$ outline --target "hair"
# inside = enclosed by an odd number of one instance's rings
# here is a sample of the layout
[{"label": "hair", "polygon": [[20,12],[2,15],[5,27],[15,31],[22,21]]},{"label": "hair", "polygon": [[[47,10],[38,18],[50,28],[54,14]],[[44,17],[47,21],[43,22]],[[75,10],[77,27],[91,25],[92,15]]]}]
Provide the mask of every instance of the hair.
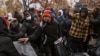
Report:
[{"label": "hair", "polygon": [[13,12],[16,14],[18,14],[18,11]]},{"label": "hair", "polygon": [[35,9],[33,8],[29,8],[30,13],[31,12],[35,11]]}]

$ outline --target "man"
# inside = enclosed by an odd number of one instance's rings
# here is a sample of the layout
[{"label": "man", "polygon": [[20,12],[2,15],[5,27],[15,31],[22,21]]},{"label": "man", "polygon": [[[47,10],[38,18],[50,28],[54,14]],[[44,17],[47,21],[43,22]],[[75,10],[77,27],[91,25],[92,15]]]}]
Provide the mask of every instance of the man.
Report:
[{"label": "man", "polygon": [[72,24],[70,30],[70,32],[69,33],[72,38],[72,48],[74,52],[83,52],[83,46],[82,46],[84,41],[85,43],[87,39],[89,34],[89,19],[87,15],[88,15],[88,9],[83,7],[82,7],[79,12],[79,15],[74,16],[72,17],[73,19]]},{"label": "man", "polygon": [[[36,41],[31,41],[31,38],[30,40],[28,36],[32,35],[37,27],[36,23],[35,25],[34,17],[32,17],[28,10],[26,10],[22,13],[24,14],[24,19],[22,20],[22,24],[21,28],[20,28],[18,33],[17,34],[13,34],[13,37],[16,37],[16,40],[19,41],[20,41],[26,44],[29,42],[30,42],[32,46],[33,46],[36,51],[37,51],[37,47],[36,44],[38,44],[34,42]],[[26,53],[23,54],[26,55]],[[28,54],[31,55],[33,54]],[[27,53],[29,53],[28,51]]]},{"label": "man", "polygon": [[14,46],[12,41],[11,40],[8,36],[8,27],[7,29],[8,24],[7,20],[5,18],[1,17],[0,18],[0,56],[20,56],[18,52],[16,50]]},{"label": "man", "polygon": [[97,6],[96,6],[95,10],[94,8],[93,17],[95,18],[90,21],[93,26],[94,24],[94,33],[97,40],[97,46],[100,46],[100,41],[99,43],[100,39],[99,36],[100,38],[100,26],[99,28],[100,24],[100,5],[99,5]]},{"label": "man", "polygon": [[[18,34],[20,31],[20,29],[22,26],[21,22],[20,24],[19,21],[15,18],[14,17],[10,24],[9,34],[10,33],[12,35]],[[17,37],[12,37],[10,38],[14,41],[17,41]]]},{"label": "man", "polygon": [[71,43],[70,39],[69,32],[71,25],[72,21],[68,13],[68,10],[66,9],[62,9],[64,10],[60,10],[58,11],[60,16],[58,16],[59,26],[60,24],[60,29],[61,33],[60,31],[61,34],[59,34],[63,37],[66,37],[67,41],[67,46],[66,44],[67,48],[71,48]]},{"label": "man", "polygon": [[29,11],[32,17],[34,17],[34,21],[36,22],[38,17],[37,15],[37,11],[33,8],[30,8]]},{"label": "man", "polygon": [[25,39],[22,40],[26,41],[27,40],[34,41],[42,35],[45,39],[42,44],[44,45],[45,53],[46,51],[46,56],[56,56],[56,54],[54,46],[54,41],[58,40],[57,39],[58,31],[58,25],[54,18],[52,18],[52,14],[50,10],[44,10],[43,14],[43,18],[41,24],[40,22],[40,26],[38,26],[34,33],[35,34],[30,35],[29,38]]},{"label": "man", "polygon": [[[43,21],[41,22],[40,26],[37,26],[37,28],[35,29],[35,31],[34,31],[34,27],[29,27],[27,28],[27,27],[23,27],[23,29],[22,30],[24,30],[24,31],[20,32],[22,34],[23,32],[26,33],[27,32],[27,37],[26,38],[21,38],[19,40],[22,41],[26,43],[27,42],[30,41],[31,43],[33,43],[39,40],[38,39],[41,39],[42,40],[42,37],[40,37],[41,35],[46,38],[45,39],[42,44],[44,45],[45,48],[46,56],[55,56],[55,50],[54,49],[56,49],[54,48],[54,41],[56,41],[57,40],[57,36],[58,36],[58,25],[54,18],[52,18],[52,14],[50,10],[46,10],[43,12],[43,19],[42,19]],[[27,16],[29,15],[28,12],[25,12],[26,15]],[[26,19],[28,19],[29,20],[30,18],[29,16],[28,18],[26,17]],[[28,25],[25,23],[28,26],[32,24],[28,24]],[[31,21],[28,21],[28,22],[31,22]],[[42,42],[40,41],[39,43]],[[33,24],[32,26],[34,26]],[[26,31],[26,29],[28,30]],[[31,32],[30,34],[29,32]],[[30,30],[33,29],[33,30]],[[28,32],[28,31],[30,31]],[[26,14],[27,13],[27,14]],[[20,34],[19,34],[20,35]],[[33,45],[34,45],[34,44]],[[33,47],[34,47],[34,46]]]},{"label": "man", "polygon": [[21,28],[19,33],[14,36],[19,37],[20,40],[20,37],[25,37],[25,34],[27,34],[27,36],[31,35],[34,31],[36,27],[35,25],[34,18],[35,17],[32,17],[28,10],[25,10],[23,14],[24,14],[24,19],[22,21],[23,26]]},{"label": "man", "polygon": [[42,30],[41,34],[44,34],[44,36],[46,39],[45,43],[44,41],[43,43],[45,48],[46,54],[46,56],[56,56],[56,54],[54,46],[54,41],[58,40],[57,39],[58,31],[58,24],[56,20],[55,19],[54,17],[53,19],[52,12],[49,10],[45,10],[43,13],[43,23],[41,24],[44,24],[40,27],[42,27],[41,31]]},{"label": "man", "polygon": [[68,36],[69,34],[69,30],[71,26],[72,21],[70,16],[69,13],[69,9],[63,9],[64,20],[63,23],[63,35],[67,36],[65,37],[70,37]]},{"label": "man", "polygon": [[17,11],[16,10],[14,14],[14,18],[16,18],[19,22],[20,23],[21,23],[22,17]]}]

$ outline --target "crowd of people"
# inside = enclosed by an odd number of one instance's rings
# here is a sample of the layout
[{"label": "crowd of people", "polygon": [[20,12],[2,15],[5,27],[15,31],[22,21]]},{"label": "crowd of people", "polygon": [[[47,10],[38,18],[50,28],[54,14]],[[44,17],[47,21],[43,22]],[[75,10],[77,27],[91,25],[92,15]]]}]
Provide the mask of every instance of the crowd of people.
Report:
[{"label": "crowd of people", "polygon": [[[24,54],[28,52],[20,53],[18,52],[22,52],[17,50],[16,45],[13,43],[17,41],[24,44],[27,44],[29,41],[31,45],[36,54],[36,56],[71,56],[69,55],[74,56],[73,53],[82,53],[83,55],[98,56],[99,56],[100,51],[99,53],[96,53],[98,47],[100,47],[100,28],[100,6],[96,6],[95,8],[89,9],[86,7],[80,7],[79,10],[77,10],[70,8],[65,8],[58,10],[58,12],[51,7],[48,7],[43,10],[44,11],[38,11],[34,9],[36,8],[29,8],[28,10],[24,10],[23,15],[23,16],[21,15],[16,11],[14,15],[12,20],[8,20],[8,17],[0,16],[0,56],[35,56],[30,54],[28,55],[26,55]],[[96,41],[96,43],[92,45],[88,43],[93,40],[94,38]],[[93,44],[95,42],[94,40]],[[96,50],[93,49],[95,48]]]}]

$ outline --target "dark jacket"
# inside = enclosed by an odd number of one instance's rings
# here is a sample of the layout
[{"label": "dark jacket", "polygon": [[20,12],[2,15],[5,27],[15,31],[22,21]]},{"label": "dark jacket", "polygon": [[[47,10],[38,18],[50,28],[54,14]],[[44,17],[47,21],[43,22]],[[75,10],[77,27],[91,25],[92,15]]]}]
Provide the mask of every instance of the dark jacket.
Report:
[{"label": "dark jacket", "polygon": [[70,16],[66,15],[66,19],[65,17],[63,21],[60,25],[60,32],[63,32],[61,33],[62,35],[63,36],[64,36],[68,37],[70,28],[71,26],[72,21]]},{"label": "dark jacket", "polygon": [[63,35],[66,35],[64,36],[69,37],[69,32],[72,22],[71,18],[69,17],[67,18],[66,19],[66,20],[64,24]]},{"label": "dark jacket", "polygon": [[58,17],[59,21],[58,19],[60,27],[60,36],[64,36],[68,37],[69,33],[69,30],[71,26],[72,21],[70,16],[66,13],[67,11],[67,9],[63,9],[62,12],[60,9],[59,11],[61,14],[62,15]]},{"label": "dark jacket", "polygon": [[43,23],[44,26],[40,27],[39,25],[38,28],[34,31],[36,32],[32,35],[28,37],[30,37],[30,40],[34,41],[40,37],[41,38],[40,36],[42,35],[40,34],[44,34],[45,35],[41,36],[46,38],[47,37],[45,45],[52,45],[53,44],[56,39],[57,41],[58,31],[58,23],[53,20],[51,21],[53,22],[47,23]]},{"label": "dark jacket", "polygon": [[94,16],[94,20],[91,20],[92,25],[94,25],[94,32],[95,34],[100,36],[100,11],[98,14],[97,12]]},{"label": "dark jacket", "polygon": [[36,23],[35,25],[34,20],[28,21],[25,19],[22,21],[22,27],[20,28],[18,33],[14,35],[11,36],[14,37],[18,37],[15,39],[23,38],[27,37],[33,34],[35,29],[37,28]]},{"label": "dark jacket", "polygon": [[22,16],[17,13],[14,15],[14,19],[15,17],[20,23],[22,19]]},{"label": "dark jacket", "polygon": [[36,27],[37,26],[33,23],[26,20],[23,20],[22,26],[19,31],[19,33],[14,35],[15,37],[19,37],[16,39],[20,38],[25,37],[32,35],[32,34],[34,31]]},{"label": "dark jacket", "polygon": [[8,36],[7,33],[8,35],[8,30],[6,26],[5,22],[1,16],[0,19],[0,56],[21,56],[19,54],[16,50],[14,46],[12,41],[11,40]]}]

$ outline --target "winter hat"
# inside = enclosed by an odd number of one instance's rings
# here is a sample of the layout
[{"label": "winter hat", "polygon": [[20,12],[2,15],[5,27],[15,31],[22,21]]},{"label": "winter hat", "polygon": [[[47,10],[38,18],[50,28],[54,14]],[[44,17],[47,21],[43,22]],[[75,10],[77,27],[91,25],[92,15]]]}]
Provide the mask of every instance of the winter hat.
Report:
[{"label": "winter hat", "polygon": [[52,13],[51,10],[44,10],[43,15],[43,17],[52,17]]}]

